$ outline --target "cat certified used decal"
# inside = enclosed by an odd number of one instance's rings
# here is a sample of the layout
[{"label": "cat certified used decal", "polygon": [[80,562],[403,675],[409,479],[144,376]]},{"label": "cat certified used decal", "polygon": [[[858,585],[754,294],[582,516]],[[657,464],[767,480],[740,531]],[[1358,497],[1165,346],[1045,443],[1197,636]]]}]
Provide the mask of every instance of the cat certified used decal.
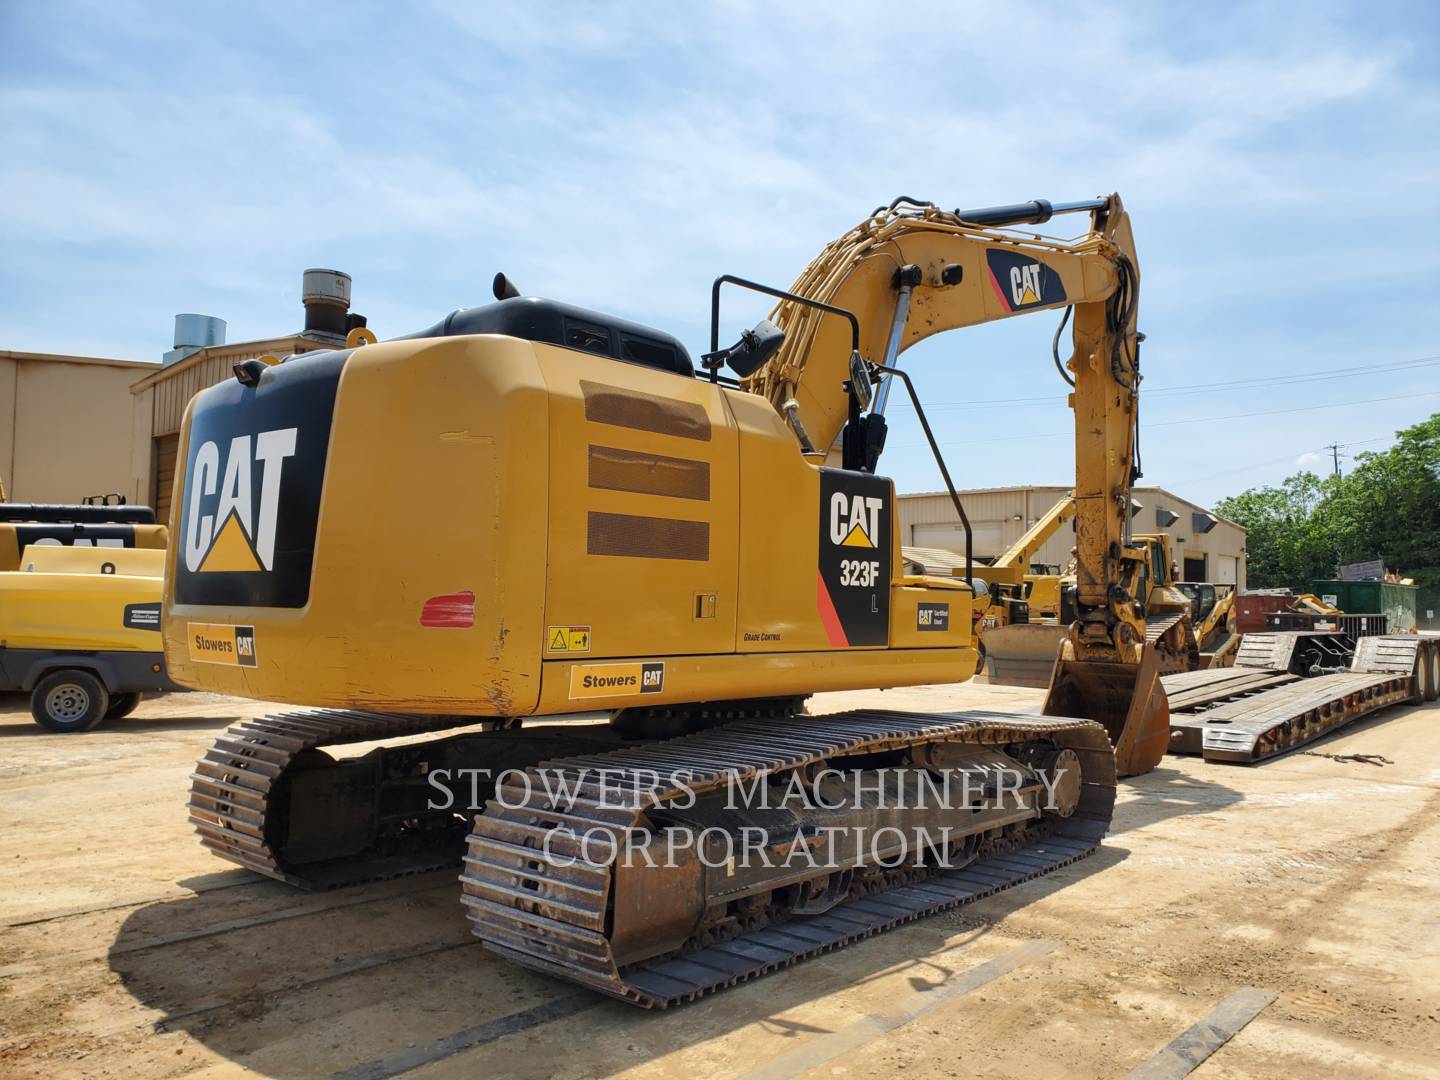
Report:
[{"label": "cat certified used decal", "polygon": [[917,607],[917,631],[947,632],[949,628],[949,603],[920,603]]},{"label": "cat certified used decal", "polygon": [[665,666],[663,662],[631,662],[573,666],[570,673],[569,698],[574,699],[612,697],[657,693],[663,691]]},{"label": "cat certified used decal", "polygon": [[890,480],[863,473],[821,468],[820,484],[819,559],[817,590],[817,609],[832,648],[889,643],[889,612],[892,565],[891,532],[893,489]]},{"label": "cat certified used decal", "polygon": [[258,666],[254,627],[225,624],[190,623],[187,630],[189,657],[193,662],[245,667]]},{"label": "cat certified used decal", "polygon": [[176,538],[176,601],[181,604],[297,608],[307,604],[321,496],[336,393],[348,351],[318,352],[269,368],[254,388],[232,379],[203,391],[195,400],[190,422],[183,485],[179,492],[179,534]]},{"label": "cat certified used decal", "polygon": [[988,275],[992,286],[1006,312],[1016,312],[1038,307],[1049,306],[1066,302],[1067,296],[1062,280],[1057,272],[1034,258],[1011,250],[991,248],[986,251]]}]

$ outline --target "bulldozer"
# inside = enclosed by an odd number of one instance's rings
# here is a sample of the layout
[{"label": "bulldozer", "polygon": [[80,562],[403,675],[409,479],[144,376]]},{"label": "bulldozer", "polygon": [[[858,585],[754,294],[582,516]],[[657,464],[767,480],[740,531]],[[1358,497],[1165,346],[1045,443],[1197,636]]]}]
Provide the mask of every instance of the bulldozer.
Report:
[{"label": "bulldozer", "polygon": [[[195,766],[188,812],[205,846],[231,862],[304,888],[327,888],[456,865],[473,931],[497,955],[645,1007],[682,1002],[1066,865],[1096,849],[1112,815],[1116,777],[1153,769],[1169,743],[1168,708],[1142,610],[1149,554],[1127,534],[1139,391],[1138,270],[1129,217],[1118,196],[951,211],[903,197],[876,209],[817,256],[788,290],[722,274],[711,289],[711,344],[697,368],[683,344],[662,330],[525,294],[499,274],[493,303],[455,311],[427,330],[380,343],[355,332],[346,349],[236,364],[235,377],[196,395],[182,424],[164,599],[165,654],[172,677],[189,687],[303,706],[232,726]],[[977,582],[964,510],[900,353],[934,333],[1042,311],[1074,317],[1066,377],[1075,414],[1076,613],[1041,716],[987,711],[806,713],[815,692],[964,681],[975,671]],[[967,533],[962,578],[904,573],[892,482],[879,472],[889,391],[904,387]],[[770,317],[721,347],[721,299],[741,289],[777,300]],[[735,783],[755,792],[865,784],[866,798],[735,805]],[[1087,215],[1090,227],[1075,241],[1016,231],[1066,213]],[[959,787],[920,813],[885,797],[952,779]],[[860,821],[890,830],[885,846],[862,846],[852,830]],[[383,745],[349,758],[336,749],[359,741]],[[922,823],[939,847],[905,831]],[[840,468],[825,464],[838,439]]]}]

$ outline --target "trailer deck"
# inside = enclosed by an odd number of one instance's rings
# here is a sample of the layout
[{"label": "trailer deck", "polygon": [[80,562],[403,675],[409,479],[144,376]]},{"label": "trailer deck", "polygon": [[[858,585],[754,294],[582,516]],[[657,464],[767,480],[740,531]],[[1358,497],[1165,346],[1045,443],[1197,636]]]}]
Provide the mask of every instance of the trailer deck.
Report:
[{"label": "trailer deck", "polygon": [[[1341,635],[1295,633],[1247,634],[1233,668],[1180,673],[1161,677],[1171,703],[1171,753],[1203,755],[1206,760],[1250,764],[1285,753],[1385,707],[1435,698],[1438,687],[1432,673],[1440,643],[1410,634],[1364,638],[1347,658],[1348,644]],[[1348,663],[1349,671],[1333,670],[1342,660]]]}]

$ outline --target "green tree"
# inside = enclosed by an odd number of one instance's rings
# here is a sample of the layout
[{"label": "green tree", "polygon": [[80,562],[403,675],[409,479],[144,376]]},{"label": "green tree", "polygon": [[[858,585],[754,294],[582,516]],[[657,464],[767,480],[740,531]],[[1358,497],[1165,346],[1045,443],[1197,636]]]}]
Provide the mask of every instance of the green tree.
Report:
[{"label": "green tree", "polygon": [[1287,478],[1280,486],[1252,489],[1217,502],[1215,511],[1247,528],[1247,580],[1253,587],[1306,587],[1311,579],[1332,577],[1340,564],[1381,558],[1389,568],[1415,578],[1420,586],[1440,586],[1440,414],[1398,433],[1395,445],[1383,451],[1358,454],[1353,470],[1342,478],[1320,478],[1306,471]]}]

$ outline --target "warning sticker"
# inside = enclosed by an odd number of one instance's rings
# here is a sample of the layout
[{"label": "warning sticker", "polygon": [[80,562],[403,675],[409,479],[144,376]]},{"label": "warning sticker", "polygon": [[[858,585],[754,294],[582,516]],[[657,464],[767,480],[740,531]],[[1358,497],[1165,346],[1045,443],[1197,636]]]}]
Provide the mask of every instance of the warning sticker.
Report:
[{"label": "warning sticker", "polygon": [[590,651],[591,630],[589,626],[549,626],[546,631],[547,651],[554,652],[585,653]]},{"label": "warning sticker", "polygon": [[212,663],[232,666],[253,667],[257,666],[254,626],[190,623],[188,629],[188,645],[190,659],[195,662]]},{"label": "warning sticker", "polygon": [[577,666],[571,669],[569,695],[570,699],[627,696],[660,692],[664,689],[664,662],[644,662],[637,663],[599,664]]}]

